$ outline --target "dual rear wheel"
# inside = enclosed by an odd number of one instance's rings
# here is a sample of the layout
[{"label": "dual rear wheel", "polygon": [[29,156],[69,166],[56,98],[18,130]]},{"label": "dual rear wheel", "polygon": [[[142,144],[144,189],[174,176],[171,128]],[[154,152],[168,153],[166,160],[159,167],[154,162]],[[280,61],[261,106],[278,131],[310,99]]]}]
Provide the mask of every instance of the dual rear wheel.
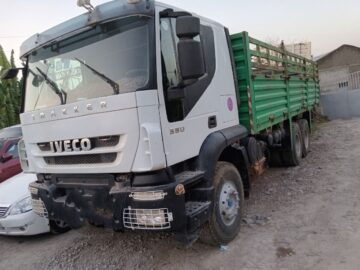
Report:
[{"label": "dual rear wheel", "polygon": [[302,158],[306,157],[309,151],[310,145],[310,130],[308,121],[305,118],[300,120],[292,123],[292,141],[288,149],[274,150],[272,153],[270,163],[271,166],[298,166],[300,163]]}]

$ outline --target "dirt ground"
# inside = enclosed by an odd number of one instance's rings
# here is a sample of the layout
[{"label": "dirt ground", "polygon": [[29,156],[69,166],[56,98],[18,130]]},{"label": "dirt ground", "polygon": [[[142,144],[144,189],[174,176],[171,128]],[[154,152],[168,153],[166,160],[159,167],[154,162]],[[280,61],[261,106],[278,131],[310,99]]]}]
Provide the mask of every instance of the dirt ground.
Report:
[{"label": "dirt ground", "polygon": [[56,236],[46,235],[29,238],[16,238],[0,237],[0,269],[187,269],[237,269],[312,270],[360,270],[360,138],[360,118],[346,121],[334,121],[318,125],[312,137],[312,151],[299,167],[270,169],[254,182],[251,197],[246,203],[246,214],[241,232],[236,240],[222,250],[199,243],[187,248],[176,242],[171,235],[144,233],[115,233],[111,231],[89,227]]}]

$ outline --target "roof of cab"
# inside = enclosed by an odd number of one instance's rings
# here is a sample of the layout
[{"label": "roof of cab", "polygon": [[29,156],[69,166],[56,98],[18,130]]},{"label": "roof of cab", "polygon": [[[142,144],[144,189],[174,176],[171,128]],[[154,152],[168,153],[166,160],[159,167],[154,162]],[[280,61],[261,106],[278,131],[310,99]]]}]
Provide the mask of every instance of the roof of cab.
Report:
[{"label": "roof of cab", "polygon": [[59,38],[63,38],[69,34],[73,34],[87,27],[90,27],[96,23],[127,15],[132,15],[141,14],[150,16],[154,14],[155,7],[154,0],[149,0],[141,1],[136,4],[129,4],[127,0],[116,0],[102,4],[96,7],[94,11],[80,15],[58,25],[40,34],[35,34],[23,43],[20,48],[20,56],[21,58],[36,49],[46,44]]}]

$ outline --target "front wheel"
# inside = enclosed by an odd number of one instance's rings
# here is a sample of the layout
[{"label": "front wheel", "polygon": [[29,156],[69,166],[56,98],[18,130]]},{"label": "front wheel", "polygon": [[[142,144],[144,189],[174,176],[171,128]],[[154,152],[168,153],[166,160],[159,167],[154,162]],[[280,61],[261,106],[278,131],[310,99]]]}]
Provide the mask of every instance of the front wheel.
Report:
[{"label": "front wheel", "polygon": [[200,239],[207,244],[216,245],[222,245],[227,244],[235,238],[239,232],[242,219],[242,213],[244,201],[244,190],[242,180],[239,172],[233,164],[226,162],[218,162],[216,166],[214,177],[214,200],[210,219],[201,232]]}]

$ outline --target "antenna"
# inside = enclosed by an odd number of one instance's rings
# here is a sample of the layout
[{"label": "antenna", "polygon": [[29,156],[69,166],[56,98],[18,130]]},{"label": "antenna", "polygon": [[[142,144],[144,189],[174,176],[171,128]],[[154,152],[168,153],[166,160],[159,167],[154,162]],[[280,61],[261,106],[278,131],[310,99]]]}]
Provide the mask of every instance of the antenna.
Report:
[{"label": "antenna", "polygon": [[94,9],[93,5],[90,2],[90,0],[77,0],[77,4],[79,7],[83,7],[89,11],[90,12],[92,12]]}]

